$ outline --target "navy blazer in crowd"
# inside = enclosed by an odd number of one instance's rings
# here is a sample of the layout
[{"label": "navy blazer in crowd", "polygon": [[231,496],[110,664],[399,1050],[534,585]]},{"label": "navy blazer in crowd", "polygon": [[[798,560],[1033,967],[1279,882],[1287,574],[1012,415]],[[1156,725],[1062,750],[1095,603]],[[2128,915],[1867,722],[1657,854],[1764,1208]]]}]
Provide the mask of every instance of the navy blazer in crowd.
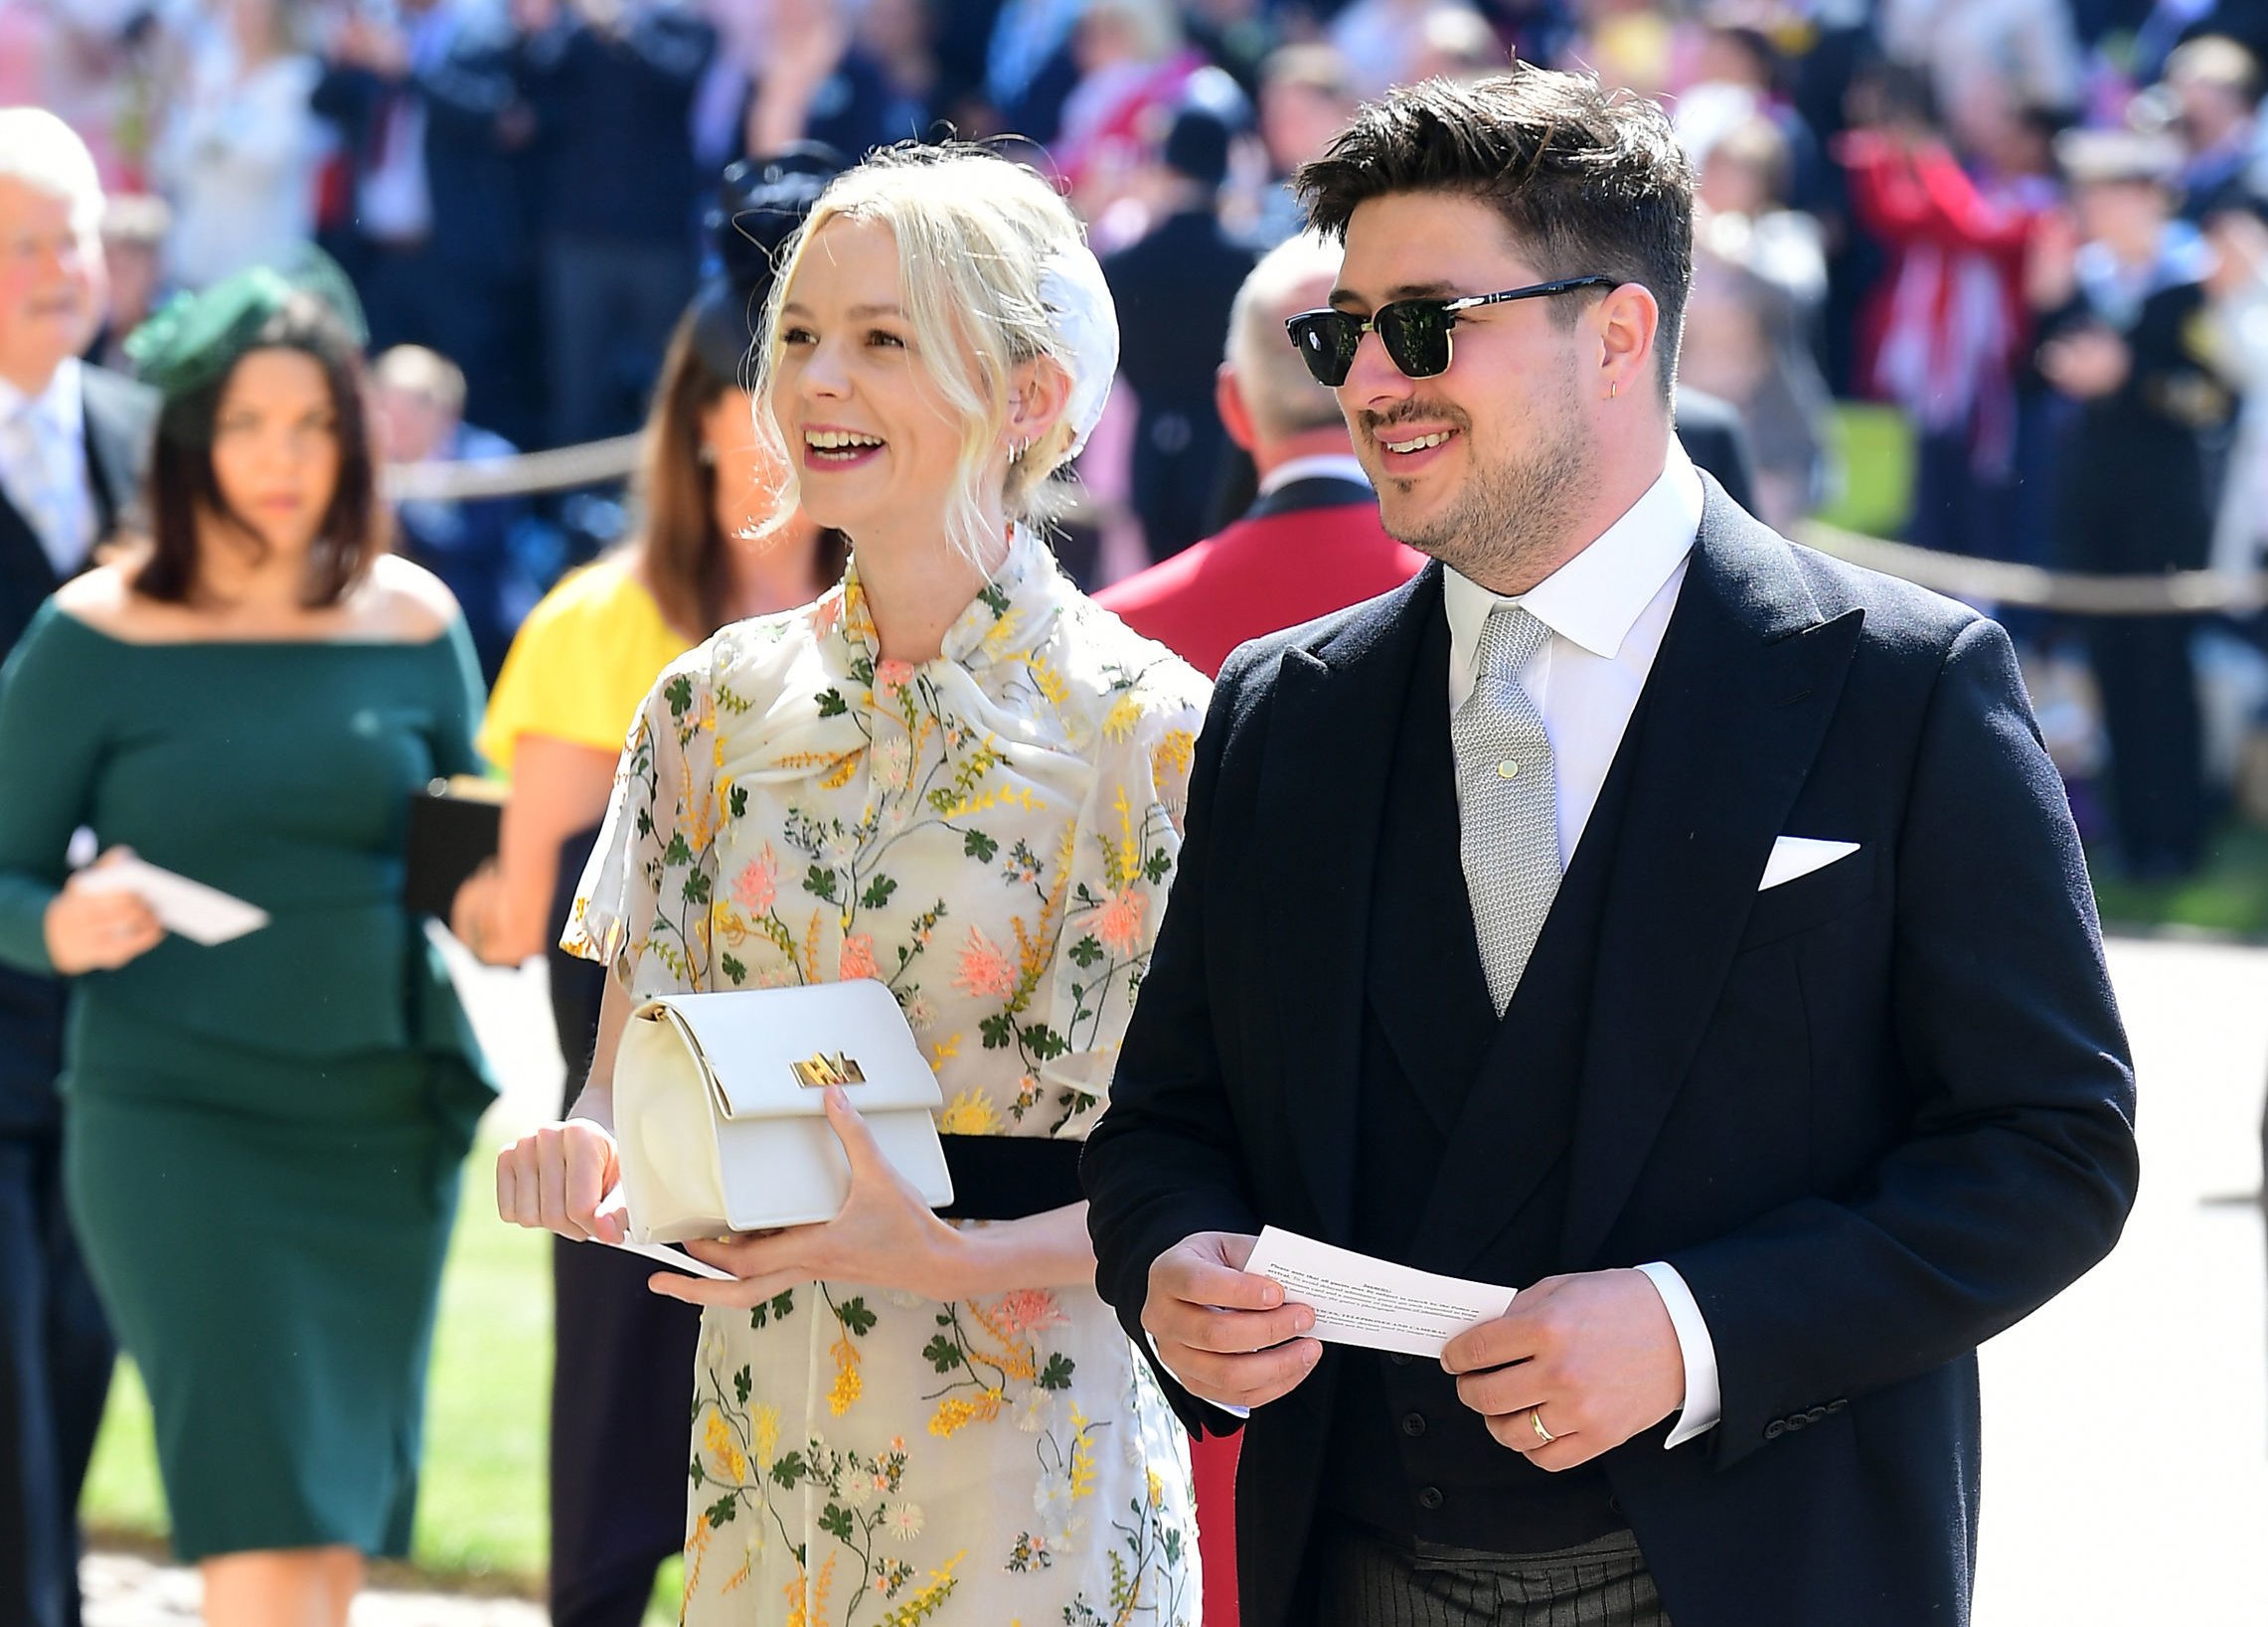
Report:
[{"label": "navy blazer in crowd", "polygon": [[[1671,1451],[1666,1420],[1602,1458],[1678,1627],[1905,1627],[1967,1621],[1979,1504],[1978,1345],[2040,1305],[2110,1249],[2136,1191],[2132,1072],[2074,828],[2001,628],[1961,605],[1792,545],[1734,506],[1711,480],[1692,565],[1622,753],[1636,756],[1599,918],[1557,1269],[1574,1272],[1668,1260],[1698,1297],[1721,1369],[1722,1422]],[[1137,1341],[1151,1261],[1190,1233],[1279,1225],[1338,1244],[1349,1239],[1361,1028],[1368,978],[1424,976],[1422,944],[1384,970],[1365,966],[1373,883],[1404,687],[1442,601],[1438,566],[1377,601],[1241,648],[1221,674],[1198,752],[1180,867],[1111,1092],[1082,1159],[1102,1291]],[[1239,1568],[1245,1627],[1286,1624],[1304,1567],[1342,1353],[1332,1347],[1307,1382],[1248,1420],[1239,1475]],[[1507,1203],[1505,1099],[1476,1091],[1457,1126],[1406,1263],[1488,1281]],[[1758,885],[1781,835],[1856,842],[1857,853],[1767,891]],[[1237,1426],[1159,1372],[1186,1421],[1217,1431]]]}]

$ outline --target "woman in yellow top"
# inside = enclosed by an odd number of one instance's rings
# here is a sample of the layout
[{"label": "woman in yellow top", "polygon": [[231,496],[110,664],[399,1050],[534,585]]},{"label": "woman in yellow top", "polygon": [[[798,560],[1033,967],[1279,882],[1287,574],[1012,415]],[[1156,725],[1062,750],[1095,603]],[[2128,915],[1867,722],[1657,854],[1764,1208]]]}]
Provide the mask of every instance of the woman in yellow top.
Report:
[{"label": "woman in yellow top", "polygon": [[[740,233],[749,251],[726,255],[729,271],[700,293],[672,336],[646,429],[636,541],[561,581],[526,619],[500,672],[477,742],[485,759],[511,780],[497,862],[464,884],[451,916],[456,935],[485,962],[513,965],[550,947],[551,996],[570,1099],[582,1084],[595,1035],[603,969],[556,950],[567,908],[608,801],[625,734],[662,669],[725,624],[813,601],[841,575],[847,543],[796,515],[758,537],[779,472],[755,444],[750,396],[737,386],[769,286],[770,253],[793,230],[838,164],[796,154],[750,165],[746,186],[726,206],[724,231]],[[634,1258],[561,1242],[553,1249],[557,1337],[551,1435],[551,1599],[556,1627],[633,1627],[642,1618],[656,1567],[683,1544],[684,1432],[699,1318],[693,1309],[650,1294]]]}]

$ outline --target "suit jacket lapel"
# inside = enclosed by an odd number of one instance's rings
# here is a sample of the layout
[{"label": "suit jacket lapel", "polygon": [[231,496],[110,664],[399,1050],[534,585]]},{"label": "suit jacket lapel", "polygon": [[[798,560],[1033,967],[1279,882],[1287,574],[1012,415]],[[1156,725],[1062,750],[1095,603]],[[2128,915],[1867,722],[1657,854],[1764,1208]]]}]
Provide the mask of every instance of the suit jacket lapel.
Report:
[{"label": "suit jacket lapel", "polygon": [[1825,619],[1810,596],[1788,544],[1732,504],[1714,480],[1707,480],[1703,516],[1687,579],[1647,685],[1647,708],[1619,849],[1600,921],[1583,1084],[1577,1102],[1563,1257],[1567,1270],[1589,1267],[1624,1205],[1714,1008],[1768,857],[1819,749],[1855,649],[1863,612]]},{"label": "suit jacket lapel", "polygon": [[1269,838],[1264,894],[1272,916],[1269,937],[1282,967],[1277,983],[1285,1113],[1325,1239],[1344,1243],[1351,1220],[1358,1080],[1366,956],[1378,834],[1404,696],[1427,621],[1441,615],[1440,567],[1430,566],[1407,584],[1361,610],[1312,645],[1293,645],[1282,657],[1262,764],[1255,829]]}]

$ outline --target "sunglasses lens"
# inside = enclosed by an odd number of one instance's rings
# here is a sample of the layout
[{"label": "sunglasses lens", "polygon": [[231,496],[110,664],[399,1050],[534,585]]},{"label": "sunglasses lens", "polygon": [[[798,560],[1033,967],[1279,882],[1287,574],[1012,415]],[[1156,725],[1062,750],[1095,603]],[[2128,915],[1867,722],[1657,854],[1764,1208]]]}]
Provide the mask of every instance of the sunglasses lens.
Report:
[{"label": "sunglasses lens", "polygon": [[1401,301],[1379,308],[1375,317],[1385,350],[1398,369],[1409,378],[1433,377],[1445,372],[1450,362],[1449,335],[1453,317],[1440,303],[1433,301]]},{"label": "sunglasses lens", "polygon": [[1337,311],[1319,311],[1294,318],[1289,326],[1294,341],[1314,378],[1327,387],[1336,388],[1344,384],[1360,339],[1360,322]]}]

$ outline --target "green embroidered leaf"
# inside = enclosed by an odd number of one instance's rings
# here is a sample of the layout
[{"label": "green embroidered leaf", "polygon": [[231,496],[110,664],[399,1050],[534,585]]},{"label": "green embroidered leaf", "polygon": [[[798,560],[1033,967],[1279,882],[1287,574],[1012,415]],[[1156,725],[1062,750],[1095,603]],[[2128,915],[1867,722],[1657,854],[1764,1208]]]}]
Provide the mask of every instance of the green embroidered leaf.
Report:
[{"label": "green embroidered leaf", "polygon": [[1096,936],[1086,935],[1072,946],[1069,953],[1074,962],[1083,968],[1091,967],[1104,959],[1104,953]]},{"label": "green embroidered leaf", "polygon": [[990,1050],[1007,1048],[1014,1043],[1015,1029],[1013,1015],[1002,1013],[983,1020],[980,1025],[984,1048]]},{"label": "green embroidered leaf", "polygon": [[990,863],[997,853],[999,845],[996,840],[979,831],[969,830],[964,836],[964,854],[983,863]]},{"label": "green embroidered leaf", "polygon": [[783,1319],[792,1314],[794,1307],[793,1290],[784,1290],[770,1301],[770,1306],[773,1316],[777,1319]]},{"label": "green embroidered leaf", "polygon": [[852,1517],[849,1511],[837,1504],[830,1503],[825,1508],[819,1521],[820,1529],[843,1543],[848,1544],[854,1540],[854,1531]]},{"label": "green embroidered leaf", "polygon": [[839,1320],[848,1331],[860,1337],[867,1336],[877,1325],[878,1319],[875,1313],[869,1309],[862,1296],[853,1298],[837,1308],[836,1314]]},{"label": "green embroidered leaf", "polygon": [[733,1377],[733,1384],[739,1403],[745,1406],[750,1396],[752,1388],[752,1371],[750,1366],[742,1366]]},{"label": "green embroidered leaf", "polygon": [[1006,591],[996,583],[989,583],[979,592],[978,597],[991,609],[997,619],[1007,616],[1010,605],[1010,598]]},{"label": "green embroidered leaf", "polygon": [[1022,1037],[1026,1047],[1041,1060],[1053,1059],[1068,1054],[1068,1043],[1046,1024],[1034,1024],[1024,1029]]},{"label": "green embroidered leaf", "polygon": [[1170,1565],[1178,1566],[1181,1562],[1182,1552],[1182,1539],[1179,1527],[1165,1527],[1162,1536],[1162,1547]]},{"label": "green embroidered leaf", "polygon": [[736,986],[745,982],[746,966],[729,952],[725,952],[721,958],[721,967],[727,977]]},{"label": "green embroidered leaf", "polygon": [[798,1449],[789,1452],[774,1462],[770,1470],[771,1479],[783,1489],[793,1490],[800,1481],[812,1472]]},{"label": "green embroidered leaf", "polygon": [[697,1489],[701,1488],[705,1483],[706,1478],[704,1469],[699,1459],[695,1458],[691,1461],[689,1471],[692,1485]]},{"label": "green embroidered leaf", "polygon": [[860,684],[870,686],[874,683],[876,675],[875,665],[870,658],[862,656],[851,664],[848,670],[851,677]]},{"label": "green embroidered leaf", "polygon": [[747,788],[736,784],[731,789],[729,795],[729,804],[731,817],[737,820],[745,815],[748,799]]},{"label": "green embroidered leaf", "polygon": [[808,870],[802,885],[807,893],[828,902],[837,902],[837,884],[834,872],[814,864]]},{"label": "green embroidered leaf", "polygon": [[688,874],[683,885],[682,892],[686,901],[697,904],[707,904],[711,898],[712,891],[711,879],[706,872],[695,871]]},{"label": "green embroidered leaf", "polygon": [[863,907],[878,909],[884,906],[897,888],[896,882],[885,876],[879,875],[873,878],[861,897]]},{"label": "green embroidered leaf", "polygon": [[817,695],[819,717],[825,719],[847,715],[848,709],[846,701],[838,690],[830,688]]},{"label": "green embroidered leaf", "polygon": [[1042,1388],[1053,1390],[1066,1389],[1070,1387],[1075,1367],[1075,1361],[1059,1352],[1051,1356],[1036,1380]]},{"label": "green embroidered leaf", "polygon": [[692,862],[692,851],[683,831],[675,831],[663,855],[664,864],[670,866],[686,865]]},{"label": "green embroidered leaf", "polygon": [[664,695],[674,719],[682,719],[692,706],[692,685],[689,677],[681,674],[675,677],[665,686]]},{"label": "green embroidered leaf", "polygon": [[1154,850],[1144,864],[1143,871],[1146,878],[1153,886],[1163,883],[1173,870],[1173,860],[1165,848],[1161,847]]},{"label": "green embroidered leaf", "polygon": [[959,1344],[943,1335],[935,1335],[923,1350],[924,1357],[930,1361],[935,1371],[942,1374],[954,1371],[961,1365],[963,1353]]},{"label": "green embroidered leaf", "polygon": [[728,1494],[706,1511],[706,1517],[712,1529],[720,1528],[734,1521],[737,1511],[736,1498]]}]

